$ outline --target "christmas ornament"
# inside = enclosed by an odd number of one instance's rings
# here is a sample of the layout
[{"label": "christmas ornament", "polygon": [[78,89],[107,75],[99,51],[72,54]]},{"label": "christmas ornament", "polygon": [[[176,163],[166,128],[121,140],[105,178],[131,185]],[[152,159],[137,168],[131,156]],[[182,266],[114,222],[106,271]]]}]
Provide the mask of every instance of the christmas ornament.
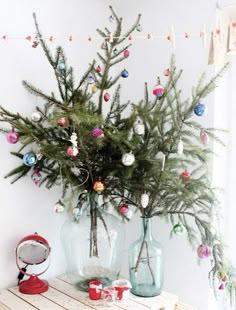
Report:
[{"label": "christmas ornament", "polygon": [[142,31],[142,27],[139,23],[136,27],[136,29],[139,33],[140,32]]},{"label": "christmas ornament", "polygon": [[159,98],[164,94],[164,87],[160,84],[160,80],[158,77],[158,81],[157,84],[154,88],[153,90],[153,94]]},{"label": "christmas ornament", "polygon": [[175,226],[174,224],[173,231],[175,234],[176,235],[183,235],[185,233],[186,229],[184,225],[182,224],[176,224]]},{"label": "christmas ornament", "polygon": [[200,258],[208,258],[211,254],[211,249],[209,248],[210,247],[204,244],[200,244],[202,245],[199,245],[197,249],[197,253]]},{"label": "christmas ornament", "polygon": [[101,49],[106,49],[107,48],[105,43],[104,41],[101,45]]},{"label": "christmas ornament", "polygon": [[37,41],[33,41],[32,46],[34,48],[36,48],[37,47],[39,43]]},{"label": "christmas ornament", "polygon": [[96,68],[96,72],[99,73],[101,72],[101,68],[99,64]]},{"label": "christmas ornament", "polygon": [[121,77],[126,78],[130,75],[129,74],[127,70],[125,69],[124,69],[121,74]]},{"label": "christmas ornament", "polygon": [[111,14],[108,19],[109,19],[110,22],[113,22],[114,20],[114,18]]},{"label": "christmas ornament", "polygon": [[180,174],[182,175],[180,175],[184,183],[189,183],[189,182],[191,178],[191,176],[189,172],[187,171],[185,171]]},{"label": "christmas ornament", "polygon": [[225,286],[224,287],[224,283],[221,283],[219,287],[217,288],[220,290],[224,290]]},{"label": "christmas ornament", "polygon": [[70,157],[74,157],[78,155],[79,153],[79,149],[75,147],[72,145],[73,146],[68,146],[67,151],[67,155]]},{"label": "christmas ornament", "polygon": [[83,212],[82,213],[82,208],[78,207],[75,207],[74,209],[73,207],[72,214],[77,218],[81,216]]},{"label": "christmas ornament", "polygon": [[119,209],[120,213],[124,215],[127,219],[130,219],[131,218],[133,214],[132,210],[130,210],[127,204],[121,204],[119,207]]},{"label": "christmas ornament", "polygon": [[135,156],[131,153],[126,153],[122,155],[122,160],[121,158],[123,165],[127,166],[131,166],[135,161]]},{"label": "christmas ornament", "polygon": [[123,55],[125,58],[128,58],[130,54],[129,50],[125,49],[127,50],[124,50]]},{"label": "christmas ornament", "polygon": [[31,152],[26,152],[28,153],[24,154],[23,159],[23,163],[27,166],[32,166],[36,164],[37,162],[37,158],[35,154],[34,153],[30,151]]},{"label": "christmas ornament", "polygon": [[199,103],[195,106],[194,111],[194,113],[198,116],[202,116],[206,111],[206,106],[203,104]]},{"label": "christmas ornament", "polygon": [[209,142],[209,137],[207,133],[206,132],[202,132],[200,136],[201,143],[205,145],[207,145]]},{"label": "christmas ornament", "polygon": [[105,183],[101,180],[99,179],[95,181],[93,185],[94,192],[95,190],[97,193],[101,193],[102,192],[105,190]]},{"label": "christmas ornament", "polygon": [[149,195],[145,193],[141,195],[141,199],[140,203],[141,201],[141,205],[144,209],[145,208],[148,206],[149,200]]},{"label": "christmas ornament", "polygon": [[177,146],[177,153],[178,155],[182,155],[183,154],[183,150],[184,148],[182,140],[180,140]]},{"label": "christmas ornament", "polygon": [[78,144],[77,146],[77,138],[78,140],[76,132],[73,132],[71,135],[70,140],[69,140],[72,144],[73,146],[77,148]]},{"label": "christmas ornament", "polygon": [[225,274],[226,275],[222,276],[221,280],[224,282],[228,281],[227,280],[227,275]]},{"label": "christmas ornament", "polygon": [[42,118],[41,113],[40,113],[36,111],[37,112],[33,112],[31,115],[31,120],[34,122],[39,122],[41,119]]},{"label": "christmas ornament", "polygon": [[64,203],[60,200],[54,205],[54,210],[56,213],[60,213],[64,212],[65,208],[65,207]]},{"label": "christmas ornament", "polygon": [[171,73],[169,69],[170,68],[166,69],[165,69],[163,73],[165,77],[166,75],[167,77],[170,76],[170,72]]},{"label": "christmas ornament", "polygon": [[87,79],[88,84],[94,84],[95,82],[95,81],[93,76],[89,76]]},{"label": "christmas ornament", "polygon": [[64,127],[68,126],[69,122],[69,121],[68,117],[60,117],[57,122],[58,125],[62,127]]},{"label": "christmas ornament", "polygon": [[98,128],[94,128],[92,131],[92,136],[95,138],[104,138],[105,134],[104,136],[104,131],[102,129]]},{"label": "christmas ornament", "polygon": [[128,205],[124,203],[125,204],[121,204],[119,207],[119,212],[123,214],[127,213],[129,210],[129,209]]},{"label": "christmas ornament", "polygon": [[8,142],[11,144],[16,144],[18,142],[19,138],[19,133],[17,132],[13,129],[12,130],[8,132],[6,137]]},{"label": "christmas ornament", "polygon": [[104,99],[107,103],[109,101],[110,97],[109,93],[105,93],[104,95]]},{"label": "christmas ornament", "polygon": [[93,93],[96,93],[97,91],[97,86],[95,85],[93,85],[91,89]]},{"label": "christmas ornament", "polygon": [[113,50],[114,55],[117,55],[118,51],[116,48]]},{"label": "christmas ornament", "polygon": [[144,135],[145,133],[145,128],[144,124],[140,121],[138,121],[134,126],[134,132],[138,135]]},{"label": "christmas ornament", "polygon": [[39,185],[38,184],[40,181],[42,177],[41,172],[40,174],[39,170],[35,169],[37,170],[34,170],[31,176],[31,178],[35,185]]},{"label": "christmas ornament", "polygon": [[35,154],[37,155],[36,156],[38,161],[42,159],[43,155],[39,152]]},{"label": "christmas ornament", "polygon": [[56,68],[57,72],[62,75],[65,73],[65,63],[63,62],[59,62]]}]

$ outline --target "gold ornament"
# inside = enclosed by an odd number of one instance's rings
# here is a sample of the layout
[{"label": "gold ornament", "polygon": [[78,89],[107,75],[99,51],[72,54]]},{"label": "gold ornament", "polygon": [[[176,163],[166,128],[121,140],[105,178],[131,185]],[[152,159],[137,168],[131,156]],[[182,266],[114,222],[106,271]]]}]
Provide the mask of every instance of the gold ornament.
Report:
[{"label": "gold ornament", "polygon": [[93,185],[94,192],[95,191],[98,193],[100,193],[104,191],[105,189],[105,184],[104,182],[100,180],[96,180]]},{"label": "gold ornament", "polygon": [[97,86],[95,85],[93,85],[91,89],[93,93],[96,93],[97,91]]}]

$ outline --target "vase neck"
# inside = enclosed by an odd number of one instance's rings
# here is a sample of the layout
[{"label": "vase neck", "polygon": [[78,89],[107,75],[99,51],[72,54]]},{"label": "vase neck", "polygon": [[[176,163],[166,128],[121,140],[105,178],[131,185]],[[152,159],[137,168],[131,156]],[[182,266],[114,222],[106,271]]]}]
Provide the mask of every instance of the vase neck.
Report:
[{"label": "vase neck", "polygon": [[152,240],[152,218],[150,217],[143,217],[141,218],[142,222],[141,237],[141,238],[146,240],[149,241],[147,240]]}]

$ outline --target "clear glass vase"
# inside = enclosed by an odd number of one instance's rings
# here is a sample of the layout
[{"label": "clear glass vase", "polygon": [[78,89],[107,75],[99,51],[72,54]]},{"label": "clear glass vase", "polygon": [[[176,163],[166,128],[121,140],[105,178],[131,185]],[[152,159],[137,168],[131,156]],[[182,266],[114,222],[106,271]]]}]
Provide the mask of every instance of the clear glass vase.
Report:
[{"label": "clear glass vase", "polygon": [[132,285],[131,292],[137,296],[148,297],[156,296],[160,294],[162,290],[163,284],[163,252],[161,244],[154,239],[152,233],[152,229],[151,225],[153,220],[149,217],[143,217],[142,219],[141,234],[140,238],[131,245],[129,249],[129,271],[130,281]]},{"label": "clear glass vase", "polygon": [[81,216],[77,220],[73,219],[66,221],[61,230],[61,238],[66,257],[67,267],[67,271],[71,281],[79,290],[87,291],[89,286],[89,282],[95,279],[100,280],[104,287],[111,284],[114,280],[118,278],[120,272],[124,247],[125,228],[123,223],[118,218],[107,212],[102,210],[98,205],[94,206],[93,202],[89,199],[89,203]]}]

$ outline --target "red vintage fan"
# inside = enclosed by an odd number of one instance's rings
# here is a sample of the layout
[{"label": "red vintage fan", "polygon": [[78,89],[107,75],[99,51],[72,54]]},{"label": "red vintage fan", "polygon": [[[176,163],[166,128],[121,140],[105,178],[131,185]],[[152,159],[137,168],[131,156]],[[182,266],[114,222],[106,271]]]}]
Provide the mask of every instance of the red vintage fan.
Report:
[{"label": "red vintage fan", "polygon": [[[29,235],[21,239],[18,244],[15,251],[16,255],[16,264],[22,276],[26,275],[30,277],[26,280],[19,282],[19,291],[26,294],[38,294],[44,292],[48,290],[48,282],[44,280],[39,279],[38,275],[39,276],[43,274],[47,270],[49,266],[49,262],[42,272],[35,274],[26,272],[26,266],[31,265],[38,265],[44,263],[48,258],[50,254],[51,249],[46,239],[36,233],[35,234]],[[20,265],[25,264],[25,267]]]}]

